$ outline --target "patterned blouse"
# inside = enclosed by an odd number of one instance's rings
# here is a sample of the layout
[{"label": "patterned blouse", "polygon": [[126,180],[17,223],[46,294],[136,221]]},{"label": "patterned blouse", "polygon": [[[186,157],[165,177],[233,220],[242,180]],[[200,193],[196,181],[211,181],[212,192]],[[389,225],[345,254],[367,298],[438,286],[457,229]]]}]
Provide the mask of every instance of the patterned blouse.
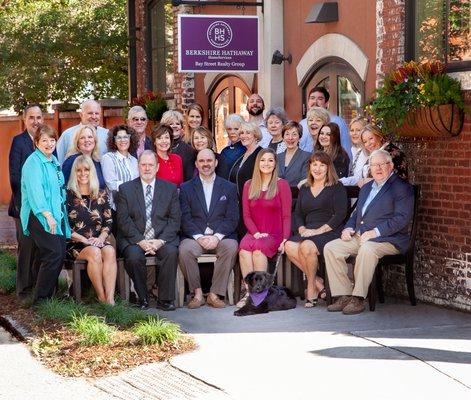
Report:
[{"label": "patterned blouse", "polygon": [[[97,199],[92,199],[88,196],[83,195],[82,198],[78,198],[72,190],[67,190],[67,208],[69,221],[72,231],[87,238],[97,237],[103,232],[110,233],[113,221],[107,192],[100,189]],[[77,242],[70,240],[67,244],[67,256],[73,259],[75,259],[83,248],[87,246],[83,243]]]}]

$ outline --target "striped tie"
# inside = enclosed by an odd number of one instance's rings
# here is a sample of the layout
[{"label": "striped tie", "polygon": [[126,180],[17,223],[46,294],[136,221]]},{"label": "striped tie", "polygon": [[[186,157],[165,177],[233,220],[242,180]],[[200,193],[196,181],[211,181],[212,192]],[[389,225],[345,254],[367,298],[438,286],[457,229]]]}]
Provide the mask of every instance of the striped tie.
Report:
[{"label": "striped tie", "polygon": [[148,240],[154,239],[154,229],[152,226],[151,216],[152,206],[152,196],[151,189],[152,189],[151,185],[147,185],[146,190],[145,200],[146,216],[146,222],[144,234],[145,239]]}]

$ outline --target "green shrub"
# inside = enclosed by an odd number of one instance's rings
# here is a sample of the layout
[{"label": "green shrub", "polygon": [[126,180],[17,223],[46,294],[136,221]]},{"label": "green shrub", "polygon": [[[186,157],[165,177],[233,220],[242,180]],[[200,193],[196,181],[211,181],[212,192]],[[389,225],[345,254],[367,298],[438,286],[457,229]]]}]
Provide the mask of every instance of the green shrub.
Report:
[{"label": "green shrub", "polygon": [[91,306],[93,313],[104,317],[107,323],[113,324],[117,325],[121,327],[127,327],[131,326],[140,321],[143,321],[147,319],[148,315],[144,312],[138,309],[132,307],[127,303],[122,302],[118,302],[113,306],[108,304],[98,303]]},{"label": "green shrub", "polygon": [[113,337],[116,331],[114,327],[107,325],[104,321],[104,319],[93,315],[74,315],[70,325],[72,329],[83,337],[82,343],[86,345],[108,344],[112,342]]},{"label": "green shrub", "polygon": [[151,345],[156,344],[161,345],[166,342],[175,342],[179,337],[181,333],[180,327],[176,324],[163,319],[151,317],[148,320],[137,323],[133,330],[138,337],[141,343],[145,345]]},{"label": "green shrub", "polygon": [[17,266],[16,258],[12,255],[3,251],[0,251],[0,269],[5,268],[11,269],[12,270],[16,270],[16,264]]},{"label": "green shrub", "polygon": [[52,298],[39,303],[37,310],[39,317],[44,320],[53,320],[65,322],[71,322],[75,316],[81,315],[85,315],[88,310],[84,305],[76,303],[73,299],[61,300],[56,298]]},{"label": "green shrub", "polygon": [[6,293],[11,293],[15,291],[16,285],[16,271],[7,267],[0,266],[0,291]]}]

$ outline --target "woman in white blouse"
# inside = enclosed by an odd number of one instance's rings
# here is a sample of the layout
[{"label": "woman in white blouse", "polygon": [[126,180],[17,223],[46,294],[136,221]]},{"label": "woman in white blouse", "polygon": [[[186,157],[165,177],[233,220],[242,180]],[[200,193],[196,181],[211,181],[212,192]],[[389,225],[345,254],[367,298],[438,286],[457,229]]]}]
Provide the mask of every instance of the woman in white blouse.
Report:
[{"label": "woman in white blouse", "polygon": [[117,125],[110,130],[108,134],[108,146],[109,152],[103,155],[101,162],[103,174],[107,188],[110,192],[110,202],[113,210],[115,210],[114,198],[121,184],[139,177],[138,166],[138,160],[130,153],[135,153],[139,143],[139,137],[134,129],[126,125]]},{"label": "woman in white blouse", "polygon": [[357,115],[350,123],[349,128],[349,132],[352,144],[351,151],[352,157],[349,169],[349,176],[338,179],[345,186],[356,186],[362,177],[362,170],[368,159],[368,156],[365,151],[363,145],[361,138],[361,132],[368,122],[365,118]]}]

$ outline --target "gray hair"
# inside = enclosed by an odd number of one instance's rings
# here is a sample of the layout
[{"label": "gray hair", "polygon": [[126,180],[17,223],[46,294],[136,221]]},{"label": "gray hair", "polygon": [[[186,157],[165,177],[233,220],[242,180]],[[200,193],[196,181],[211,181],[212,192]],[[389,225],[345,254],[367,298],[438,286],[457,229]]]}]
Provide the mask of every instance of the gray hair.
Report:
[{"label": "gray hair", "polygon": [[267,124],[268,118],[273,115],[277,117],[282,121],[282,125],[285,125],[288,119],[287,116],[286,111],[281,107],[271,107],[266,114],[265,120],[265,124]]},{"label": "gray hair", "polygon": [[138,105],[131,107],[128,112],[127,120],[129,121],[132,117],[134,114],[142,112],[146,115],[146,119],[147,117],[147,116],[146,112],[144,108]]},{"label": "gray hair", "polygon": [[140,163],[142,157],[145,156],[153,156],[156,162],[156,165],[158,165],[158,159],[157,155],[154,151],[147,149],[143,151],[138,158],[138,162]]},{"label": "gray hair", "polygon": [[169,125],[173,122],[171,121],[175,121],[178,123],[183,127],[184,119],[183,114],[176,110],[169,110],[165,112],[164,112],[161,118],[161,123]]},{"label": "gray hair", "polygon": [[307,111],[306,118],[308,120],[311,118],[315,117],[319,118],[324,121],[324,125],[330,122],[330,116],[329,112],[325,109],[321,107],[312,107]]},{"label": "gray hair", "polygon": [[244,121],[243,123],[242,121],[240,128],[240,132],[248,132],[253,134],[257,142],[259,142],[262,138],[262,133],[258,125],[254,123]]},{"label": "gray hair", "polygon": [[97,105],[101,111],[101,106],[99,102],[93,99],[88,99],[84,101],[83,101],[80,106],[80,110],[82,111],[90,105]]},{"label": "gray hair", "polygon": [[225,129],[226,129],[232,126],[237,125],[240,127],[240,126],[244,121],[242,117],[240,115],[236,114],[229,114],[224,121],[224,125]]},{"label": "gray hair", "polygon": [[374,158],[372,157],[381,156],[387,160],[388,162],[392,162],[392,157],[390,153],[385,150],[381,149],[377,149],[372,152],[369,157],[370,161]]}]

